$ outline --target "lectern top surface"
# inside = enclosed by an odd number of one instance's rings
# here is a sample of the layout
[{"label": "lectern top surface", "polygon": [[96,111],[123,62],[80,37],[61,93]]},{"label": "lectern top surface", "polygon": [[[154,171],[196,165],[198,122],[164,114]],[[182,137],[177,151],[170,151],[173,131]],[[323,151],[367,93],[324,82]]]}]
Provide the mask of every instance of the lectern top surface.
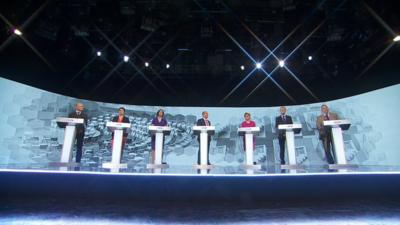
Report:
[{"label": "lectern top surface", "polygon": [[193,130],[215,130],[215,126],[193,126]]},{"label": "lectern top surface", "polygon": [[110,122],[107,122],[106,126],[108,127],[123,128],[130,128],[131,126],[131,124],[130,123],[126,123],[114,122],[108,121]]},{"label": "lectern top surface", "polygon": [[325,126],[334,125],[344,125],[351,124],[351,122],[349,120],[345,119],[343,120],[331,120],[323,121],[323,123]]},{"label": "lectern top surface", "polygon": [[289,129],[298,129],[302,128],[302,125],[300,124],[280,124],[279,126],[278,124],[278,129],[286,130]]},{"label": "lectern top surface", "polygon": [[56,117],[56,122],[67,123],[71,123],[82,124],[84,123],[84,119],[82,118],[76,118],[62,117],[58,117],[57,119]]}]

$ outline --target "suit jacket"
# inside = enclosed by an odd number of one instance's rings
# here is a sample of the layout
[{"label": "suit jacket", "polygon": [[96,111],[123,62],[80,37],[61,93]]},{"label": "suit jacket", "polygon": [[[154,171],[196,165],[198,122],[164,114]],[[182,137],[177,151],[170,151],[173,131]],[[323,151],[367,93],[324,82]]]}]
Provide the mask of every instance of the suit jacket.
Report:
[{"label": "suit jacket", "polygon": [[[130,121],[128,117],[124,116],[122,122],[123,123],[130,123]],[[115,116],[114,118],[113,116],[112,122],[118,122],[118,117],[120,116]],[[128,135],[127,129],[124,129],[124,131],[123,136],[125,137],[129,136]],[[114,133],[114,131],[112,134],[113,137]]]},{"label": "suit jacket", "polygon": [[[285,120],[283,120],[281,115],[276,117],[275,122],[276,129],[278,129],[278,125],[285,124],[293,124],[292,117],[288,115],[285,115]],[[281,139],[285,138],[285,134],[286,134],[285,130],[278,130],[278,138]]]},{"label": "suit jacket", "polygon": [[[198,118],[196,125],[199,126],[206,126],[204,118],[200,118],[199,120]],[[212,141],[211,140],[211,135],[208,135],[208,142]],[[208,120],[208,126],[211,126],[211,122],[212,121]],[[200,135],[198,135],[198,141],[200,141]]]},{"label": "suit jacket", "polygon": [[87,126],[88,118],[86,114],[87,113],[81,112],[78,116],[76,112],[72,112],[70,113],[69,113],[68,117],[71,118],[79,118],[84,119],[84,124],[80,124],[76,125],[76,130],[77,134],[81,134],[85,132],[85,127]]},{"label": "suit jacket", "polygon": [[[317,127],[319,134],[319,138],[322,139],[325,137],[330,130],[329,128],[328,130],[324,127],[323,122],[325,120],[324,115],[320,115],[317,117],[316,126]],[[330,120],[338,120],[339,118],[337,114],[335,113],[329,112],[328,115]]]}]

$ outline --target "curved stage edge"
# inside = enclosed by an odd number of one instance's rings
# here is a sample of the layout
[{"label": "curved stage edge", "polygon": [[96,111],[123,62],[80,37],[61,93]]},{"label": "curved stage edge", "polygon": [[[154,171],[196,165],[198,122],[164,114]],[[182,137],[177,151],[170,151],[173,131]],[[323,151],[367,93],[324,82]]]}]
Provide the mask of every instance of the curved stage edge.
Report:
[{"label": "curved stage edge", "polygon": [[179,202],[195,201],[202,202],[224,202],[231,201],[248,203],[272,200],[333,200],[338,198],[353,199],[366,199],[377,198],[400,199],[400,172],[328,173],[290,174],[244,175],[216,175],[142,174],[123,174],[83,172],[33,171],[24,171],[4,169],[0,171],[0,192],[3,198],[50,198],[65,199],[82,198],[86,199],[125,200]]}]

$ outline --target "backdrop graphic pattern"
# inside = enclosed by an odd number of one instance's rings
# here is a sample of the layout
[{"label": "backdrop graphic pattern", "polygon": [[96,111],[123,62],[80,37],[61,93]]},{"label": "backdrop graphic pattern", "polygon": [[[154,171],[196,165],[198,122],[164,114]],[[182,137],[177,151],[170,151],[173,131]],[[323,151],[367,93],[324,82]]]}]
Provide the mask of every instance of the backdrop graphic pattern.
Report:
[{"label": "backdrop graphic pattern", "polygon": [[[85,136],[84,153],[82,161],[84,165],[95,166],[111,160],[111,134],[104,125],[115,115],[119,107],[124,106],[132,124],[124,154],[124,161],[141,167],[149,161],[150,140],[147,127],[159,108],[166,110],[166,118],[172,129],[171,135],[166,138],[164,159],[170,164],[183,165],[193,165],[196,161],[198,145],[196,138],[192,133],[191,128],[203,110],[209,111],[210,119],[217,128],[211,145],[210,156],[212,163],[228,166],[236,166],[244,161],[244,156],[242,139],[237,135],[237,128],[242,121],[244,112],[250,112],[257,125],[261,127],[261,134],[256,139],[255,159],[260,162],[279,163],[279,146],[274,123],[279,111],[278,107],[238,108],[190,107],[171,107],[124,105],[81,100],[48,92],[1,78],[0,83],[1,94],[0,101],[1,106],[0,123],[0,164],[15,164],[32,163],[46,165],[50,162],[59,161],[63,139],[63,129],[57,128],[54,118],[65,116],[72,110],[75,103],[79,101],[84,103],[89,119],[89,124]],[[344,133],[347,160],[352,163],[362,165],[397,165],[400,161],[400,153],[397,149],[396,138],[400,121],[395,119],[400,108],[400,84],[387,88],[343,99],[327,102],[333,112],[337,112],[341,118],[352,120],[352,127]],[[320,103],[288,107],[288,114],[292,116],[295,122],[303,124],[302,134],[296,136],[297,162],[304,165],[325,165],[323,150],[315,128],[316,118],[320,111]]]}]

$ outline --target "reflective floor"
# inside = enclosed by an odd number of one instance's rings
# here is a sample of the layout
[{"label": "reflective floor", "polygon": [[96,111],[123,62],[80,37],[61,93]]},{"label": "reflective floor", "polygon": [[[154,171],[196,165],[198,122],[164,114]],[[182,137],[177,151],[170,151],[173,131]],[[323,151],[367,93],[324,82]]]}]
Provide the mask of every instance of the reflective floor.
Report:
[{"label": "reflective floor", "polygon": [[384,200],[377,200],[313,202],[278,202],[251,203],[244,205],[222,203],[206,205],[199,205],[195,202],[179,205],[167,203],[150,204],[141,202],[115,202],[84,200],[78,201],[60,201],[52,199],[40,200],[21,200],[7,201],[1,200],[0,224],[27,225],[81,225],[94,224],[98,225],[129,224],[305,224],[356,225],[361,224],[365,225],[370,224],[400,224],[400,203],[396,201]]},{"label": "reflective floor", "polygon": [[209,174],[212,175],[273,175],[298,174],[345,173],[400,173],[400,166],[381,166],[375,165],[351,166],[340,168],[329,168],[328,165],[322,165],[306,166],[295,169],[283,169],[280,164],[271,165],[261,164],[261,169],[250,168],[246,168],[240,165],[230,166],[223,166],[215,165],[210,169],[204,169],[200,170],[192,166],[174,165],[170,165],[166,168],[152,169],[148,169],[146,164],[128,164],[127,168],[111,169],[105,168],[101,165],[94,165],[90,166],[84,165],[73,165],[65,166],[55,165],[54,163],[46,164],[33,163],[29,164],[0,164],[0,170],[42,171],[61,171],[97,173],[112,173],[135,174],[143,175],[148,174],[164,174],[187,175]]}]

